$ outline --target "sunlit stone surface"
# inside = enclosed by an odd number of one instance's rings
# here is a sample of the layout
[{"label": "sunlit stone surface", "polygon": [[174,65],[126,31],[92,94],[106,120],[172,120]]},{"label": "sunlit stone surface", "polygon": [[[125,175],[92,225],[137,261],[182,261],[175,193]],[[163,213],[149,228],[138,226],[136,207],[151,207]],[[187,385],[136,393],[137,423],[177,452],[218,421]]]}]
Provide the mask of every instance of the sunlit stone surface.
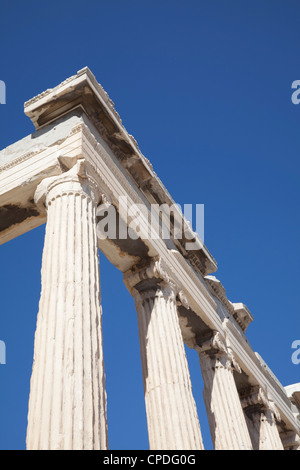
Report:
[{"label": "sunlit stone surface", "polygon": [[[224,287],[214,274],[218,264],[177,207],[171,220],[157,211],[158,229],[149,225],[153,207],[176,207],[175,203],[133,137],[127,133],[113,103],[87,67],[52,89],[48,89],[25,104],[25,112],[35,126],[35,132],[0,152],[0,245],[46,222],[45,244],[42,263],[41,294],[35,339],[35,349],[29,401],[27,443],[27,449],[108,449],[104,361],[102,348],[101,305],[98,248],[123,273],[125,283],[135,300],[138,319],[150,449],[202,450],[203,446],[199,422],[193,394],[199,394],[200,390],[192,390],[184,344],[198,352],[204,384],[204,398],[213,442],[215,449],[295,450],[300,448],[299,418],[300,414],[299,384],[284,388],[257,352],[253,350],[246,337],[247,326],[253,321],[253,316],[242,302],[229,300]],[[99,228],[100,211],[110,206],[117,215],[117,237],[106,238]],[[124,211],[124,197],[128,207],[144,207],[138,222]],[[168,224],[170,230],[169,239],[162,236]],[[158,236],[152,237],[146,235],[154,232]]]}]

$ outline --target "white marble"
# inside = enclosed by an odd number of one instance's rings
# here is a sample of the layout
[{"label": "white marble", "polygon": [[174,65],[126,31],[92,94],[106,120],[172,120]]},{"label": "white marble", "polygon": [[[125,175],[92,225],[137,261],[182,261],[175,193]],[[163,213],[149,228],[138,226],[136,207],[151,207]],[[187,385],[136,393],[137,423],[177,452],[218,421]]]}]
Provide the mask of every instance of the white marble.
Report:
[{"label": "white marble", "polygon": [[183,341],[178,319],[175,287],[160,268],[159,261],[154,261],[146,268],[136,273],[125,273],[125,282],[134,297],[137,311],[145,397],[150,449],[155,450],[203,450],[203,444],[197,412],[192,390],[191,383]]},{"label": "white marble", "polygon": [[38,188],[35,201],[39,204],[43,202],[47,208],[47,223],[42,268],[42,288],[35,341],[33,370],[32,375],[28,418],[27,449],[46,450],[107,449],[107,430],[105,382],[102,343],[99,266],[96,232],[95,210],[99,195],[95,183],[86,172],[84,161],[79,161],[74,168],[60,176],[45,179]]},{"label": "white marble", "polygon": [[224,341],[221,337],[219,333],[215,332],[213,336],[196,346],[199,356],[204,383],[204,388],[203,395],[209,422],[212,439],[215,450],[252,450],[252,445],[245,418],[238,393],[233,374],[234,367],[240,372],[238,366],[235,362],[233,357],[228,350]]}]

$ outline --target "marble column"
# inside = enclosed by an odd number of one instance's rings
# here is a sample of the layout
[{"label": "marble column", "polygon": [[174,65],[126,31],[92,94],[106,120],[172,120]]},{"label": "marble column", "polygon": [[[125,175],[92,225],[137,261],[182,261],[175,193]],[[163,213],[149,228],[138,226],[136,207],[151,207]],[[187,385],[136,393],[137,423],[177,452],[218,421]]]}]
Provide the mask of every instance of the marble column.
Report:
[{"label": "marble column", "polygon": [[276,422],[280,420],[280,416],[274,404],[268,399],[267,395],[260,386],[255,386],[241,392],[241,402],[248,420],[249,428],[254,450],[284,450],[283,445],[281,440]]},{"label": "marble column", "polygon": [[197,344],[195,348],[199,354],[200,364],[204,382],[204,387],[203,394],[213,443],[215,450],[252,450],[252,446],[245,418],[236,386],[233,373],[233,368],[240,370],[232,355],[218,332],[214,332],[210,338],[206,339],[197,339]]},{"label": "marble column", "polygon": [[159,260],[154,260],[148,267],[139,270],[126,273],[124,279],[126,285],[134,297],[137,311],[145,398],[150,450],[202,450],[203,446],[196,406],[193,396],[191,383],[186,355],[178,318],[175,287],[161,267]]},{"label": "marble column", "polygon": [[284,450],[300,450],[300,436],[294,431],[288,430],[286,431],[281,433],[280,436],[283,444]]},{"label": "marble column", "polygon": [[83,160],[79,160],[72,169],[61,175],[45,179],[38,187],[35,196],[36,203],[44,206],[47,212],[47,221],[42,266],[42,287],[35,339],[34,358],[29,404],[27,439],[27,448],[36,450],[107,449],[106,395],[102,345],[99,264],[96,230],[96,208],[99,197],[98,187],[92,170]]}]

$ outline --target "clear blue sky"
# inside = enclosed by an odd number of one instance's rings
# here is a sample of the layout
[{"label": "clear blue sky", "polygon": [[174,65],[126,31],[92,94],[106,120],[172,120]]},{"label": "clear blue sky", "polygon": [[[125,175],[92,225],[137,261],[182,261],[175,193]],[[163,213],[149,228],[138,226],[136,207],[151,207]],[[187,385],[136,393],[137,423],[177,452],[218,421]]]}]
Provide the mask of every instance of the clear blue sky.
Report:
[{"label": "clear blue sky", "polygon": [[[300,230],[299,207],[300,106],[291,103],[291,82],[300,79],[299,45],[300,41],[300,6],[298,0],[227,0],[192,1],[162,0],[56,1],[48,2],[11,0],[0,3],[0,77],[7,85],[7,105],[0,105],[0,149],[33,132],[33,125],[23,112],[24,101],[57,84],[87,65],[113,100],[126,128],[137,140],[141,149],[175,200],[180,204],[205,204],[205,244],[220,265],[217,274],[232,302],[245,302],[255,319],[246,332],[253,349],[258,351],[284,385],[300,382],[299,367],[291,363],[291,342],[300,338],[299,319]],[[40,289],[40,273],[44,231],[42,227],[0,247],[1,270],[0,275],[0,340],[6,341],[7,365],[0,365],[0,449],[23,449],[25,445],[28,397],[33,351],[33,344]],[[133,302],[123,285],[122,276],[101,256],[101,273],[103,308],[104,350],[106,367],[110,449],[148,449],[136,315]],[[197,403],[206,448],[212,448],[202,398],[202,379],[196,353],[187,350],[194,394]]]}]

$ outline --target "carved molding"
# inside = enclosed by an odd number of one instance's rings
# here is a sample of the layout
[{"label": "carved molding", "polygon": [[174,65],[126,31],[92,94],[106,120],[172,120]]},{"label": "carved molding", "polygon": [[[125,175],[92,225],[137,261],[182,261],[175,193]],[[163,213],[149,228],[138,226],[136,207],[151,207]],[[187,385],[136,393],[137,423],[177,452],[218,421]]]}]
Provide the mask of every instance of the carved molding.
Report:
[{"label": "carved molding", "polygon": [[152,280],[157,281],[156,285],[161,287],[160,288],[156,295],[162,295],[175,301],[177,305],[181,305],[188,309],[190,308],[186,297],[183,291],[177,288],[176,284],[170,276],[165,265],[160,257],[156,257],[149,260],[147,264],[143,266],[136,266],[128,271],[124,275],[124,282],[131,294],[135,297],[137,293],[142,295],[143,300],[153,295],[153,284],[149,284],[149,288],[145,288],[143,284],[141,290],[136,287],[143,281]]},{"label": "carved molding", "polygon": [[275,419],[276,419],[279,423],[281,419],[280,414],[274,402],[268,397],[268,392],[258,385],[257,386],[253,386],[243,390],[240,393],[241,402],[244,409],[248,411],[254,410],[267,411],[267,410],[271,411]]},{"label": "carved molding", "polygon": [[209,275],[204,277],[206,284],[211,292],[221,303],[225,307],[228,312],[234,319],[240,327],[244,334],[251,321],[252,323],[253,318],[250,312],[244,304],[240,303],[233,303],[227,298],[226,291],[224,287],[220,281],[214,276]]},{"label": "carved molding", "polygon": [[159,279],[167,283],[171,282],[171,281],[167,273],[163,267],[161,258],[153,258],[150,263],[145,266],[141,267],[135,267],[124,274],[124,281],[127,287],[131,290],[139,283],[144,280],[151,279]]},{"label": "carved molding", "polygon": [[60,160],[60,153],[59,146],[64,142],[70,137],[83,130],[83,124],[81,123],[73,127],[69,133],[62,139],[58,140],[54,143],[53,143],[48,147],[43,147],[36,149],[30,150],[22,155],[0,166],[0,174],[8,170],[13,168],[26,161],[37,155],[42,153],[46,151],[50,151],[54,148],[58,149],[57,150],[58,156],[58,160]]},{"label": "carved molding", "polygon": [[44,151],[46,149],[38,149],[40,150],[26,152],[25,154],[5,164],[0,167],[0,174],[24,162],[34,156]]},{"label": "carved molding", "polygon": [[268,401],[267,396],[262,387],[258,386],[250,386],[250,387],[243,389],[240,393],[241,402],[244,409],[245,408],[255,405],[259,405],[264,407],[268,407]]},{"label": "carved molding", "polygon": [[209,288],[210,292],[221,302],[232,316],[233,316],[234,312],[234,308],[231,302],[228,300],[225,289],[220,281],[214,276],[209,275],[204,277],[206,284]]},{"label": "carved molding", "polygon": [[97,176],[90,164],[85,159],[78,159],[74,166],[68,171],[57,176],[46,178],[38,185],[34,197],[35,202],[39,208],[45,207],[62,194],[72,194],[77,193],[82,194],[82,192],[89,196],[95,203],[99,203],[100,193],[100,188],[97,182]]},{"label": "carved molding", "polygon": [[209,338],[196,338],[196,344],[195,348],[201,357],[209,357],[218,361],[219,365],[225,365],[226,368],[230,368],[235,370],[239,373],[241,373],[241,369],[239,365],[234,356],[233,352],[231,348],[227,346],[225,338],[218,331],[214,331]]}]

